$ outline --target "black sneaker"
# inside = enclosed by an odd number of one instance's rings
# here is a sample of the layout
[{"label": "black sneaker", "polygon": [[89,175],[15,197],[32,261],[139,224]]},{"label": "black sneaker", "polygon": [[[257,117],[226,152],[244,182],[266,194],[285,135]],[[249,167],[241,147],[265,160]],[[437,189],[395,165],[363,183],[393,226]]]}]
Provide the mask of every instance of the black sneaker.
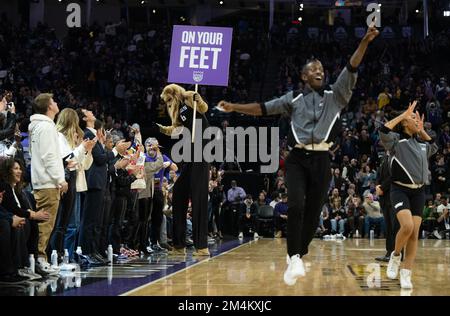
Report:
[{"label": "black sneaker", "polygon": [[162,243],[158,245],[161,245],[159,246],[169,251],[173,250],[172,249],[172,247],[168,244],[166,243]]},{"label": "black sneaker", "polygon": [[167,252],[167,249],[163,248],[159,245],[157,244],[153,244],[152,246],[151,244],[151,249],[156,252],[159,253],[163,253]]},{"label": "black sneaker", "polygon": [[15,275],[8,275],[0,276],[0,284],[21,284],[25,283],[31,280],[27,277],[21,276],[17,274]]},{"label": "black sneaker", "polygon": [[383,256],[379,257],[376,257],[375,259],[376,261],[385,262],[389,262],[390,257],[388,256]]}]

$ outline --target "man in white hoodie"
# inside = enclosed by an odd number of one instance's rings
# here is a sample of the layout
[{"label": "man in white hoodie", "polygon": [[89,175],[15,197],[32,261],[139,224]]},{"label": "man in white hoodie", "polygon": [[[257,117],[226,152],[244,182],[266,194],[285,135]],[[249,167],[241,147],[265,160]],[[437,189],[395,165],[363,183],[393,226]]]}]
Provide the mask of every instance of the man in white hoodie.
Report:
[{"label": "man in white hoodie", "polygon": [[30,119],[31,122],[29,126],[31,162],[31,177],[34,195],[37,209],[42,210],[46,210],[50,215],[50,220],[39,223],[39,242],[38,246],[39,256],[37,263],[42,270],[48,273],[54,272],[47,261],[46,249],[57,217],[57,211],[59,206],[60,196],[67,191],[68,185],[65,180],[65,176],[62,158],[60,152],[58,137],[58,133],[54,121],[55,117],[59,110],[57,103],[53,99],[53,94],[43,93],[34,98],[33,109],[36,114],[32,115]]}]

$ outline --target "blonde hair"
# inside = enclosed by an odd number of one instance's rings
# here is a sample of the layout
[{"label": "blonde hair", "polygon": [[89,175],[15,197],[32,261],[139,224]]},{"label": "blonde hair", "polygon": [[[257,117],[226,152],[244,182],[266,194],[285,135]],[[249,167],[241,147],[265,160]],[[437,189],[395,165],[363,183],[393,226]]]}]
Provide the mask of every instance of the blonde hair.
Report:
[{"label": "blonde hair", "polygon": [[79,119],[78,115],[76,111],[70,108],[64,108],[59,114],[57,119],[56,126],[57,130],[65,136],[68,142],[72,149],[76,147],[80,144],[82,139],[83,139],[84,133],[79,126]]}]

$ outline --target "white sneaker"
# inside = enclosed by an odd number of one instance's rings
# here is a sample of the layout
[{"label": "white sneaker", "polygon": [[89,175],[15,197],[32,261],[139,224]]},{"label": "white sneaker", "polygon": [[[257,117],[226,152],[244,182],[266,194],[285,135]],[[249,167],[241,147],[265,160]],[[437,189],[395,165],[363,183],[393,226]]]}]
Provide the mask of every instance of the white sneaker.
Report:
[{"label": "white sneaker", "polygon": [[398,272],[401,262],[401,255],[395,256],[393,251],[391,254],[390,259],[388,264],[386,274],[387,272],[387,277],[390,279],[396,279],[398,274]]},{"label": "white sneaker", "polygon": [[38,274],[32,272],[31,268],[22,268],[24,269],[19,269],[18,272],[19,275],[24,277],[28,277],[30,281],[35,280],[43,279],[41,278],[43,277]]},{"label": "white sneaker", "polygon": [[339,234],[336,235],[336,239],[345,240],[346,238],[344,235],[339,233]]},{"label": "white sneaker", "polygon": [[434,230],[433,234],[437,239],[441,240],[442,238],[442,237],[438,231],[436,230]]},{"label": "white sneaker", "polygon": [[60,272],[75,272],[77,269],[77,265],[75,264],[65,264],[65,263],[59,266]]},{"label": "white sneaker", "polygon": [[243,239],[243,232],[240,232],[238,236],[239,239]]},{"label": "white sneaker", "polygon": [[291,286],[295,284],[298,277],[303,276],[305,276],[305,270],[303,262],[299,255],[297,254],[287,259],[288,265],[288,266],[284,274],[284,281],[287,285]]},{"label": "white sneaker", "polygon": [[411,280],[411,270],[407,269],[401,269],[400,272],[400,285],[402,289],[412,289],[413,287]]},{"label": "white sneaker", "polygon": [[257,232],[254,232],[254,234],[253,238],[255,239],[259,239],[259,236]]},{"label": "white sneaker", "polygon": [[43,257],[39,257],[37,261],[37,263],[42,271],[43,271],[49,274],[50,275],[55,275],[59,273],[59,268],[52,267]]}]

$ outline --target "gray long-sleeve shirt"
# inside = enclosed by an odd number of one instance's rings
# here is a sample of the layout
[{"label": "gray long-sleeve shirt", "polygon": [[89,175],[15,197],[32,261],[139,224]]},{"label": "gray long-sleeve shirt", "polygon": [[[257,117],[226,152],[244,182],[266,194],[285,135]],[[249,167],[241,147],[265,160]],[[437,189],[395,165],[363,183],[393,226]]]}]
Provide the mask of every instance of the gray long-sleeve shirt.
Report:
[{"label": "gray long-sleeve shirt", "polygon": [[364,202],[363,205],[364,208],[368,217],[373,218],[379,218],[383,217],[380,210],[381,210],[380,203],[377,201],[373,201],[369,203],[368,202]]},{"label": "gray long-sleeve shirt", "polygon": [[278,98],[261,104],[262,115],[274,115],[288,113],[291,115],[291,132],[297,144],[307,145],[333,141],[330,136],[332,130],[335,123],[339,117],[341,110],[346,107],[352,95],[352,90],[356,84],[357,76],[356,69],[352,68],[349,63],[340,74],[336,81],[331,87],[331,89],[325,89],[322,91],[316,91],[310,90],[303,93],[292,91]]},{"label": "gray long-sleeve shirt", "polygon": [[390,153],[390,163],[391,177],[392,181],[398,181],[405,184],[411,184],[420,185],[428,183],[428,159],[437,152],[438,148],[436,144],[432,141],[428,143],[419,142],[416,138],[405,135],[401,135],[390,130],[383,125],[380,129],[380,140],[383,145]]},{"label": "gray long-sleeve shirt", "polygon": [[156,160],[157,161],[149,162],[145,162],[144,167],[145,174],[146,188],[139,193],[139,199],[148,198],[153,196],[154,190],[154,176],[163,166],[163,157],[161,153],[157,153]]}]

